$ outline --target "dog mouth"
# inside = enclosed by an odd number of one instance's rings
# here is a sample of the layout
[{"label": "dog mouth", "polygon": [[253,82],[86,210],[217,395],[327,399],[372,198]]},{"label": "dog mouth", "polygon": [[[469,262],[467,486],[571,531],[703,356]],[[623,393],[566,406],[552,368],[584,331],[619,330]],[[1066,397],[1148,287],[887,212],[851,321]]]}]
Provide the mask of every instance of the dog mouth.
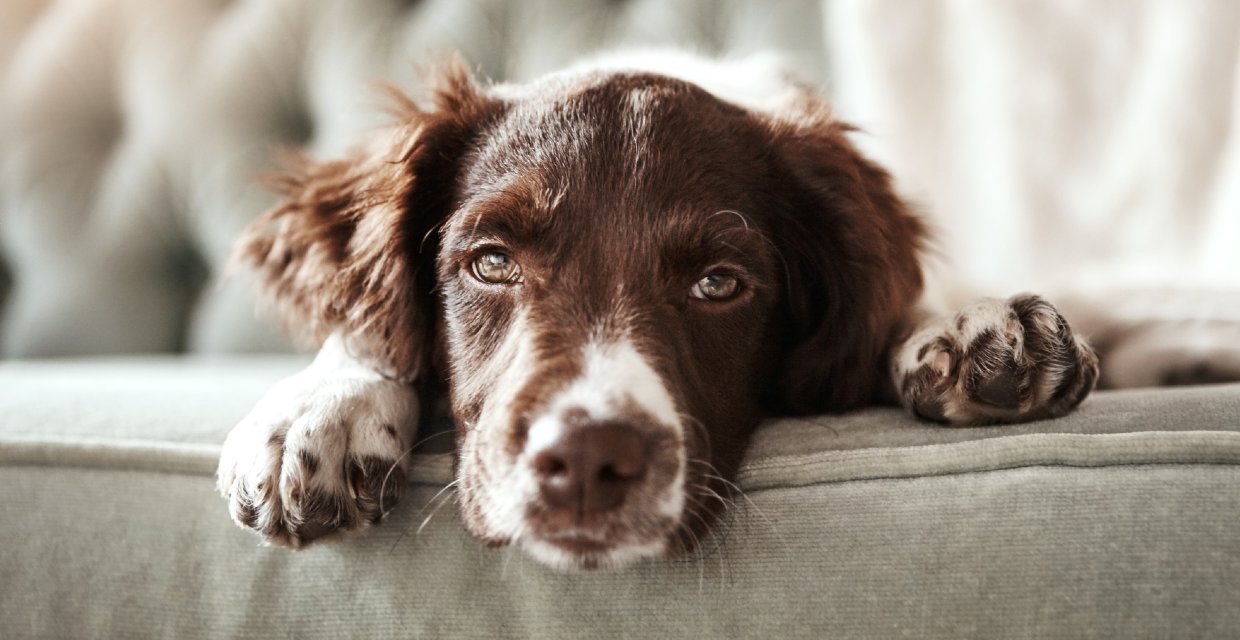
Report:
[{"label": "dog mouth", "polygon": [[616,547],[614,543],[587,535],[569,533],[545,538],[546,542],[572,555],[584,557],[604,555]]},{"label": "dog mouth", "polygon": [[[555,568],[580,570],[619,569],[641,562],[666,557],[675,533],[682,525],[684,499],[680,495],[683,489],[676,474],[667,482],[645,483],[630,487],[616,504],[578,497],[568,501],[556,490],[547,493],[546,487],[532,488],[509,504],[521,514],[513,521],[520,521],[509,540],[539,562]],[[536,484],[528,477],[515,484]],[[583,495],[575,490],[568,495]]]},{"label": "dog mouth", "polygon": [[574,567],[585,569],[594,569],[609,566],[616,563],[609,559],[620,546],[616,543],[585,535],[574,535],[570,534],[543,538],[549,546],[556,548],[563,555],[562,562],[572,563]]},{"label": "dog mouth", "polygon": [[581,532],[571,532],[540,536],[527,536],[520,541],[521,547],[533,558],[550,567],[561,570],[582,570],[586,571],[622,569],[642,561],[665,556],[666,545],[662,541],[638,542],[620,542]]}]

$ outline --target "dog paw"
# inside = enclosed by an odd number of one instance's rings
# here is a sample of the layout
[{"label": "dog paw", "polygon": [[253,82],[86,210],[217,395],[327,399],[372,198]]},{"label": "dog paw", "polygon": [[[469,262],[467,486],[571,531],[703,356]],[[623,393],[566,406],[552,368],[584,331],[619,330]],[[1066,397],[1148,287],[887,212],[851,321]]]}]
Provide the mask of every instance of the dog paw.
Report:
[{"label": "dog paw", "polygon": [[416,418],[416,396],[410,386],[374,375],[316,370],[314,366],[277,384],[229,434],[223,448],[217,474],[218,489],[227,498],[230,515],[239,526],[256,531],[269,543],[295,548],[334,534],[359,530],[382,519],[400,497]]},{"label": "dog paw", "polygon": [[1102,384],[1112,388],[1214,384],[1240,381],[1240,322],[1235,319],[1164,319],[1158,318],[1124,324],[1119,330],[1112,329],[1101,377]]},{"label": "dog paw", "polygon": [[896,362],[896,377],[904,406],[920,417],[955,425],[967,425],[1025,421],[1063,416],[1077,406],[1093,389],[1098,377],[1098,360],[1092,348],[1073,332],[1061,314],[1050,304],[1036,295],[1021,295],[1005,300],[984,298],[964,308],[949,325],[925,328],[906,341]]}]

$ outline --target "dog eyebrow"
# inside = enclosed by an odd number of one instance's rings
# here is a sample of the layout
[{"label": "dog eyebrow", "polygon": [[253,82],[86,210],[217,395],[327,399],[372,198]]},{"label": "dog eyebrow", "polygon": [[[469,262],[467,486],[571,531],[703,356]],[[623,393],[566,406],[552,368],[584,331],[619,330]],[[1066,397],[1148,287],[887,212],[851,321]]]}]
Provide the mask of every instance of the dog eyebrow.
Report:
[{"label": "dog eyebrow", "polygon": [[684,216],[679,217],[680,222],[668,231],[671,242],[689,252],[697,251],[712,255],[726,253],[737,259],[742,259],[772,246],[764,231],[746,214],[736,209],[723,208],[715,211],[704,218]]},{"label": "dog eyebrow", "polygon": [[550,197],[548,189],[534,188],[523,181],[517,180],[505,187],[496,188],[465,202],[459,210],[463,220],[460,227],[463,231],[447,249],[453,253],[467,251],[477,246],[479,238],[500,239],[519,244],[535,242],[550,232],[553,219],[553,209],[560,198]]},{"label": "dog eyebrow", "polygon": [[708,218],[708,222],[713,221],[716,217],[723,216],[732,216],[739,220],[745,231],[757,231],[756,225],[751,224],[749,216],[739,210],[733,209],[720,209],[711,214]]},{"label": "dog eyebrow", "polygon": [[770,244],[766,234],[756,224],[752,223],[750,217],[740,211],[733,209],[720,209],[707,217],[705,228],[710,234],[710,242],[721,245],[728,246],[734,241],[750,245],[756,243]]}]

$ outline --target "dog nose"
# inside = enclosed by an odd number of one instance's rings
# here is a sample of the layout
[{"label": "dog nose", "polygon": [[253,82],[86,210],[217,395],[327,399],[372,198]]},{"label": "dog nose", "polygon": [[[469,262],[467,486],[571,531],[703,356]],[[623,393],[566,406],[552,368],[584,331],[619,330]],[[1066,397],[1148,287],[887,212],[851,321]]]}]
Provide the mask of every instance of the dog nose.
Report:
[{"label": "dog nose", "polygon": [[642,437],[636,429],[626,424],[613,422],[595,422],[571,425],[556,439],[544,447],[533,456],[532,463],[544,500],[552,507],[573,510],[580,514],[601,513],[615,508],[623,503],[626,493],[646,475],[646,461]]}]

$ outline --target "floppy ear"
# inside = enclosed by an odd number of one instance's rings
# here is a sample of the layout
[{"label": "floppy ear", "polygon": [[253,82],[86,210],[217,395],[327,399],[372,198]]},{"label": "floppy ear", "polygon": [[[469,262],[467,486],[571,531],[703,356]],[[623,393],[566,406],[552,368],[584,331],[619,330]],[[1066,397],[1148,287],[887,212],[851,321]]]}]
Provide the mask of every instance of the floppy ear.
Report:
[{"label": "floppy ear", "polygon": [[287,161],[287,172],[271,179],[285,199],[248,226],[237,243],[232,261],[257,273],[264,298],[290,333],[303,342],[321,343],[330,333],[341,331],[370,357],[376,358],[402,378],[414,379],[427,367],[435,319],[433,293],[437,239],[434,232],[450,208],[461,156],[494,103],[481,94],[466,66],[458,60],[439,69],[432,84],[433,107],[425,110],[396,91],[398,123],[342,159],[318,163],[298,154]]},{"label": "floppy ear", "polygon": [[795,413],[845,410],[875,399],[886,371],[885,356],[903,319],[909,314],[923,289],[919,255],[926,232],[923,224],[894,193],[888,173],[862,156],[845,137],[852,128],[833,119],[828,107],[816,98],[807,100],[802,114],[771,124],[775,152],[789,175],[784,204],[775,216],[774,239],[786,263],[788,282],[784,294],[785,314],[792,328],[787,337],[776,402],[783,410]]}]

